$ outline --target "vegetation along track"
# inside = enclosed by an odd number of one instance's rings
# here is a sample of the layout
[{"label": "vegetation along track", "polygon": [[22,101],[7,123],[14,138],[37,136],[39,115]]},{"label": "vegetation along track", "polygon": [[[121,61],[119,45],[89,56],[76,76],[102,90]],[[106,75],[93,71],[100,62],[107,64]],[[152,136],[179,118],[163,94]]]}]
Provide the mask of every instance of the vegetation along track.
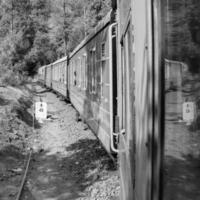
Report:
[{"label": "vegetation along track", "polygon": [[26,165],[23,178],[19,188],[19,191],[17,195],[16,200],[20,200],[20,199],[22,195],[23,190],[26,180],[30,164],[32,153],[32,149],[31,149],[28,155],[28,159]]},{"label": "vegetation along track", "polygon": [[48,199],[57,200],[91,200],[95,199],[100,200],[111,200],[118,199],[119,193],[119,179],[117,167],[116,165],[87,126],[81,121],[77,120],[77,114],[72,105],[66,102],[48,90],[36,85],[30,88],[34,90],[34,101],[36,102],[42,98],[42,101],[47,102],[48,108],[48,119],[38,126],[34,126],[38,133],[34,133],[34,138],[30,146],[33,148],[29,169],[20,200],[44,200]]}]

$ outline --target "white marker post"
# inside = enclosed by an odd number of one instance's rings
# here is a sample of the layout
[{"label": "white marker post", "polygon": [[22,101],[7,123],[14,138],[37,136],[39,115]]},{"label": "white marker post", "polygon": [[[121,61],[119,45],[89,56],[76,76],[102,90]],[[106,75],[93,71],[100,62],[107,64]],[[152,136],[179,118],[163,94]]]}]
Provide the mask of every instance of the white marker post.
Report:
[{"label": "white marker post", "polygon": [[35,105],[35,118],[40,122],[42,122],[43,119],[44,121],[47,117],[47,103],[45,102],[39,101],[41,102],[36,102]]},{"label": "white marker post", "polygon": [[184,102],[183,105],[183,121],[188,122],[186,123],[190,124],[195,120],[196,116],[196,106],[194,102]]}]

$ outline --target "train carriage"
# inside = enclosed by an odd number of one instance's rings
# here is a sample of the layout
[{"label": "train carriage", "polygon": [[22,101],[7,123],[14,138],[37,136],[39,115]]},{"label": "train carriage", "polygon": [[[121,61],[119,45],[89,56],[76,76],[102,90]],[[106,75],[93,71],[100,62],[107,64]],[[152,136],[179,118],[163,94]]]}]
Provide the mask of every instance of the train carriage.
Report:
[{"label": "train carriage", "polygon": [[199,114],[200,85],[199,81],[200,71],[199,34],[200,26],[197,21],[200,19],[199,9],[200,5],[199,1],[169,0],[162,1],[156,0],[118,0],[119,26],[118,41],[119,49],[119,76],[118,81],[119,97],[120,137],[119,154],[120,160],[121,194],[121,199],[126,200],[138,199],[139,200],[178,200],[199,199],[200,197],[198,178],[200,174],[199,169],[199,162],[200,141],[199,132],[200,128],[199,123],[200,119]]},{"label": "train carriage", "polygon": [[48,64],[50,65],[46,65],[45,68],[45,78],[44,76],[45,82],[45,86],[48,88],[52,88],[52,64]]},{"label": "train carriage", "polygon": [[[45,81],[46,85],[64,96],[69,95],[69,99],[85,121],[96,134],[109,153],[118,153],[119,157],[121,185],[121,200],[130,200],[134,199],[145,200],[177,200],[200,199],[199,186],[199,181],[195,180],[200,176],[199,170],[200,134],[200,85],[199,81],[200,71],[200,46],[200,25],[198,21],[200,5],[199,1],[192,0],[188,1],[182,0],[112,0],[113,9],[88,37],[66,58],[61,59],[52,64],[42,67],[39,71],[40,81]],[[114,16],[115,11],[118,15],[116,24]],[[115,144],[119,138],[119,145]]]},{"label": "train carriage", "polygon": [[38,71],[38,76],[37,74],[38,81],[40,84],[44,85],[45,71],[45,66],[43,66],[39,68]]},{"label": "train carriage", "polygon": [[69,93],[70,100],[75,107],[83,118],[93,131],[97,135],[104,146],[109,153],[115,152],[114,135],[113,137],[114,127],[114,115],[115,111],[113,105],[115,103],[117,95],[113,89],[113,85],[116,81],[115,74],[112,73],[116,70],[116,26],[115,22],[112,22],[112,12],[110,12],[100,24],[96,28],[69,56],[69,74],[70,78]]},{"label": "train carriage", "polygon": [[52,64],[52,89],[61,95],[66,98],[68,98],[68,85],[67,64],[67,56],[64,57],[58,60]]}]

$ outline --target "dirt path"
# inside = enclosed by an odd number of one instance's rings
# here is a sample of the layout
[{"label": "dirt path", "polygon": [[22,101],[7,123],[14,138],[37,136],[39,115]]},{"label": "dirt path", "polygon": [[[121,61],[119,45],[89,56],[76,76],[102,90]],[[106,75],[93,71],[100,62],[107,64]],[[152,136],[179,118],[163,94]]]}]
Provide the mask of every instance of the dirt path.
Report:
[{"label": "dirt path", "polygon": [[118,172],[112,161],[107,154],[91,131],[87,127],[84,123],[76,121],[76,112],[72,106],[59,98],[54,94],[41,87],[37,86],[36,89],[37,96],[35,96],[35,101],[39,100],[41,95],[42,100],[48,104],[48,119],[42,124],[37,129],[38,134],[35,133],[34,139],[32,141],[32,145],[34,152],[28,179],[23,197],[23,199],[32,200],[90,200],[105,200],[118,199],[119,191],[119,183]]}]

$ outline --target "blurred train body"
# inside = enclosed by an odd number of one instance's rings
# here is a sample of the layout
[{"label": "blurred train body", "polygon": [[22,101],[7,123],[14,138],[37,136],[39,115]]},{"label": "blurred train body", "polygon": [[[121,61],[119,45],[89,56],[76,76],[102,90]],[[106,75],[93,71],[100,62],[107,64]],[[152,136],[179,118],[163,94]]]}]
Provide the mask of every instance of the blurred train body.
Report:
[{"label": "blurred train body", "polygon": [[113,54],[113,50],[116,51],[113,46],[112,37],[116,37],[112,31],[114,27],[111,23],[111,13],[109,13],[105,19],[96,27],[95,31],[88,36],[69,56],[69,73],[70,77],[69,86],[69,96],[70,100],[81,116],[90,127],[93,131],[98,137],[108,152],[112,152],[111,145],[111,139],[113,131],[113,86],[113,79],[112,75],[113,69],[117,66],[113,64],[112,58]]},{"label": "blurred train body", "polygon": [[166,0],[162,1],[156,0],[112,0],[113,9],[87,38],[81,42],[71,54],[49,65],[38,68],[38,81],[70,100],[81,116],[90,127],[110,154],[118,155],[121,186],[120,200],[177,200],[200,199],[199,182],[194,177],[200,177],[198,165],[200,161],[200,135],[200,61],[199,36],[200,24],[195,20],[200,18],[200,1]]},{"label": "blurred train body", "polygon": [[49,88],[52,88],[52,64],[50,64],[46,66],[45,69],[45,77],[44,75],[45,79],[45,86]]},{"label": "blurred train body", "polygon": [[67,62],[67,57],[63,57],[65,58],[62,58],[53,63],[51,68],[52,72],[51,71],[52,75],[51,88],[58,93],[67,99],[68,97],[68,87],[67,70],[68,69]]},{"label": "blurred train body", "polygon": [[43,66],[39,68],[38,71],[37,75],[38,81],[41,85],[44,85],[45,77],[45,67],[47,66]]},{"label": "blurred train body", "polygon": [[113,12],[109,12],[90,35],[82,41],[70,55],[60,59],[49,65],[42,67],[38,70],[39,79],[40,83],[44,82],[45,86],[51,89],[64,97],[70,101],[79,113],[81,117],[89,126],[101,141],[103,145],[109,153],[116,153],[116,137],[113,133],[115,128],[115,118],[117,107],[116,103],[117,99],[117,90],[112,86],[117,84],[116,69],[117,65],[116,50],[117,27],[114,19]]}]

